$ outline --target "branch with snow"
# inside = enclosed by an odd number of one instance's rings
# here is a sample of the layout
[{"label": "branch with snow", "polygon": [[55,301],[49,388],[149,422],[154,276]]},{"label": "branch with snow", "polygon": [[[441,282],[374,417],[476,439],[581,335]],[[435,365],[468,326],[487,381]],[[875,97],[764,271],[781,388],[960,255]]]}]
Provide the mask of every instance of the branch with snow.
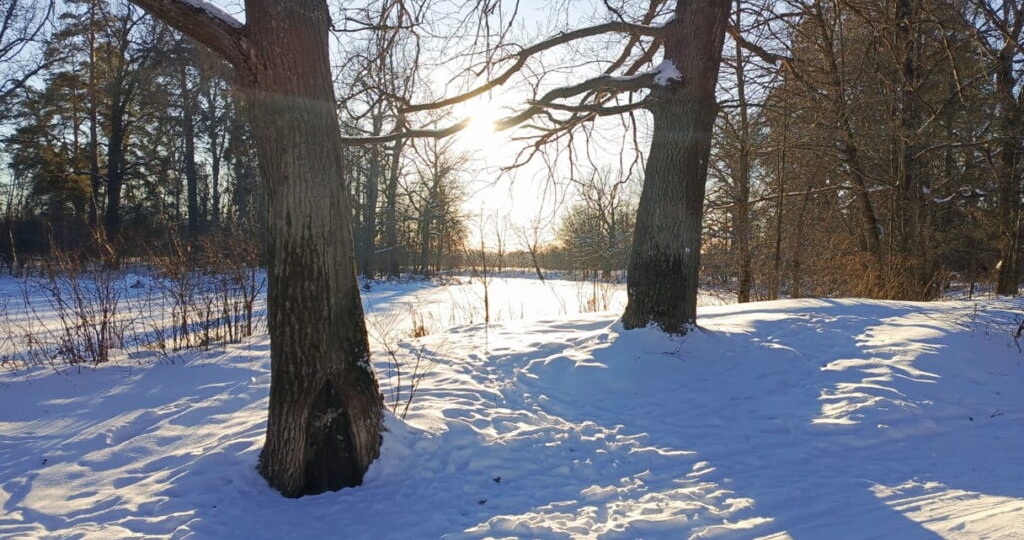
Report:
[{"label": "branch with snow", "polygon": [[203,0],[130,0],[135,4],[167,24],[215,52],[236,67],[245,66],[248,62],[247,52],[248,48],[243,24],[229,14]]}]

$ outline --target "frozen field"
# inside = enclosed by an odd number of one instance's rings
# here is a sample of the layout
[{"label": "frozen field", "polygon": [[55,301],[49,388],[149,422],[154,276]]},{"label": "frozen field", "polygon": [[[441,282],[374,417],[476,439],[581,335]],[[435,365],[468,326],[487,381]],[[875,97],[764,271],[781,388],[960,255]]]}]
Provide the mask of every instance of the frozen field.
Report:
[{"label": "frozen field", "polygon": [[694,538],[849,539],[1024,538],[1024,360],[1012,335],[1024,314],[1024,302],[1000,300],[922,304],[857,300],[794,300],[728,306],[709,295],[700,311],[700,330],[680,340],[649,330],[624,332],[615,320],[624,300],[623,287],[504,278],[489,285],[490,324],[485,325],[481,283],[376,285],[365,296],[371,337],[385,398],[403,412],[417,359],[422,377],[405,419],[390,415],[382,456],[372,467],[362,487],[296,500],[282,499],[253,470],[262,443],[269,383],[267,336],[174,357],[174,364],[122,357],[96,370],[0,374],[0,538],[346,538]]}]

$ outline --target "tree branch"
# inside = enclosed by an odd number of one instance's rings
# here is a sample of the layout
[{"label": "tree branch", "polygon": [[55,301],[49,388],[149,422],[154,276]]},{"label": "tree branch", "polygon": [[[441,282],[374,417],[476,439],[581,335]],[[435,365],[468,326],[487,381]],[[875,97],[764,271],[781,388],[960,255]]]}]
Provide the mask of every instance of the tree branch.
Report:
[{"label": "tree branch", "polygon": [[165,23],[215,52],[237,68],[246,68],[249,60],[248,45],[243,25],[229,15],[201,0],[129,0]]},{"label": "tree branch", "polygon": [[[603,75],[584,81],[575,85],[552,89],[522,112],[499,120],[494,123],[494,130],[499,132],[508,130],[551,108],[559,110],[584,112],[601,116],[624,113],[645,106],[644,100],[619,107],[581,106],[556,105],[554,101],[579,95],[588,92],[606,92],[610,94],[643,90],[653,85],[658,72],[648,72],[643,74],[629,77],[615,77]],[[466,128],[471,122],[472,118],[466,118],[444,128],[411,130],[378,136],[360,137],[342,137],[343,145],[380,144],[408,138],[426,138],[441,139],[455,134]]]},{"label": "tree branch", "polygon": [[740,47],[749,51],[768,63],[774,65],[787,62],[790,58],[786,56],[771,53],[760,46],[749,41],[744,38],[737,27],[733,25],[728,25],[727,32]]},{"label": "tree branch", "polygon": [[665,32],[663,27],[642,25],[620,22],[611,22],[562,33],[528,47],[512,56],[517,59],[511,66],[495,78],[478,87],[464,93],[436,102],[421,104],[409,105],[401,112],[408,113],[438,109],[454,105],[483,94],[507,82],[512,76],[523,68],[531,57],[549,49],[583,38],[614,32],[653,37],[663,37]]}]

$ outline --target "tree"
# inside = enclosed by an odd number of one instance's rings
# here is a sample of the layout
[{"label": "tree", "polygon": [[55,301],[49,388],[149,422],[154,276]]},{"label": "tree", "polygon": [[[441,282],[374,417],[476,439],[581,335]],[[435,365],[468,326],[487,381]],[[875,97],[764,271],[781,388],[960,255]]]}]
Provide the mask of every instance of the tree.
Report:
[{"label": "tree", "polygon": [[370,362],[367,337],[354,265],[350,204],[345,191],[341,140],[329,61],[329,15],[326,0],[245,0],[245,25],[214,7],[191,0],[131,0],[154,15],[215,52],[235,67],[235,84],[247,99],[261,174],[268,188],[268,322],[271,339],[272,370],[267,438],[258,463],[261,474],[285,496],[294,497],[360,484],[367,468],[378,455],[381,442],[383,402]]},{"label": "tree", "polygon": [[636,201],[630,192],[634,179],[614,175],[610,170],[594,171],[587,179],[576,182],[576,190],[579,201],[569,208],[560,223],[557,236],[571,258],[573,266],[577,269],[592,272],[596,279],[599,272],[602,279],[611,279],[613,272],[620,272],[626,269],[636,217],[635,213]]},{"label": "tree", "polygon": [[654,128],[637,215],[627,283],[628,303],[622,320],[625,328],[638,328],[654,324],[669,333],[686,333],[695,322],[704,196],[713,127],[717,109],[715,92],[730,7],[729,0],[697,0],[677,3],[673,19],[665,27],[665,68],[675,67],[665,85],[653,85],[649,98]]},{"label": "tree", "polygon": [[16,95],[32,78],[60,60],[60,56],[38,54],[36,47],[45,41],[49,22],[54,6],[52,0],[39,1],[35,0],[0,0],[0,13],[3,13],[3,23],[0,27],[0,116],[8,117],[11,104]]},{"label": "tree", "polygon": [[[572,85],[555,88],[533,99],[525,110],[494,123],[497,130],[506,130],[541,116],[541,120],[528,126],[541,130],[527,156],[533,156],[542,146],[599,117],[617,115],[641,109],[650,110],[654,124],[634,234],[628,277],[628,304],[622,319],[627,329],[656,325],[668,333],[686,333],[695,321],[704,194],[713,125],[717,109],[715,90],[731,4],[731,0],[706,0],[680,1],[650,0],[636,22],[628,21],[623,10],[605,3],[615,21],[567,31],[525,47],[503,48],[514,51],[489,63],[487,71],[497,74],[473,89],[445,99],[404,107],[407,114],[450,107],[485,94],[508,81],[528,64],[531,58],[551,49],[595,36],[612,35],[625,36],[625,47],[619,57],[607,63],[601,75]],[[364,142],[387,142],[406,137],[446,137],[468,126],[468,119],[443,128],[411,129],[383,137],[363,138]],[[653,69],[642,71],[661,49],[665,59]],[[619,96],[635,96],[644,91],[648,94],[640,100],[618,103]],[[506,69],[498,69],[495,63],[508,62]]]},{"label": "tree", "polygon": [[1024,10],[1019,3],[987,0],[972,0],[972,18],[978,21],[979,28],[975,36],[993,74],[998,113],[996,120],[1000,137],[997,171],[1000,261],[998,267],[997,294],[1016,296],[1018,292],[1021,274],[1022,224],[1022,186],[1024,176],[1024,76],[1019,67],[1024,60]]}]

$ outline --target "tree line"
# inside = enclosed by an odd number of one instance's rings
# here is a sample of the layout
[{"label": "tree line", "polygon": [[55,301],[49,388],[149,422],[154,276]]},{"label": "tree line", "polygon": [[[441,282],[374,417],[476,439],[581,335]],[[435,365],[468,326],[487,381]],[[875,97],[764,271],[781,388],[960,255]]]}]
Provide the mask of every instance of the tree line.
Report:
[{"label": "tree line", "polygon": [[[198,250],[204,243],[197,240],[210,235],[256,239],[265,231],[265,188],[259,172],[248,114],[239,93],[231,88],[232,67],[223,60],[124,0],[68,0],[60,3],[26,0],[5,0],[0,4],[11,21],[0,40],[0,63],[8,73],[9,88],[0,89],[0,106],[3,110],[5,167],[2,184],[3,223],[0,233],[0,258],[7,264],[23,264],[58,249],[80,251],[88,257],[110,252],[122,259],[161,255],[181,239],[191,239]],[[444,142],[401,146],[402,159],[380,146],[347,148],[344,155],[350,173],[345,179],[353,197],[361,271],[369,276],[396,276],[405,272],[428,274],[447,267],[462,249],[466,231],[460,206],[465,197],[466,158]],[[361,133],[363,112],[352,100],[337,109],[347,133]]]}]

